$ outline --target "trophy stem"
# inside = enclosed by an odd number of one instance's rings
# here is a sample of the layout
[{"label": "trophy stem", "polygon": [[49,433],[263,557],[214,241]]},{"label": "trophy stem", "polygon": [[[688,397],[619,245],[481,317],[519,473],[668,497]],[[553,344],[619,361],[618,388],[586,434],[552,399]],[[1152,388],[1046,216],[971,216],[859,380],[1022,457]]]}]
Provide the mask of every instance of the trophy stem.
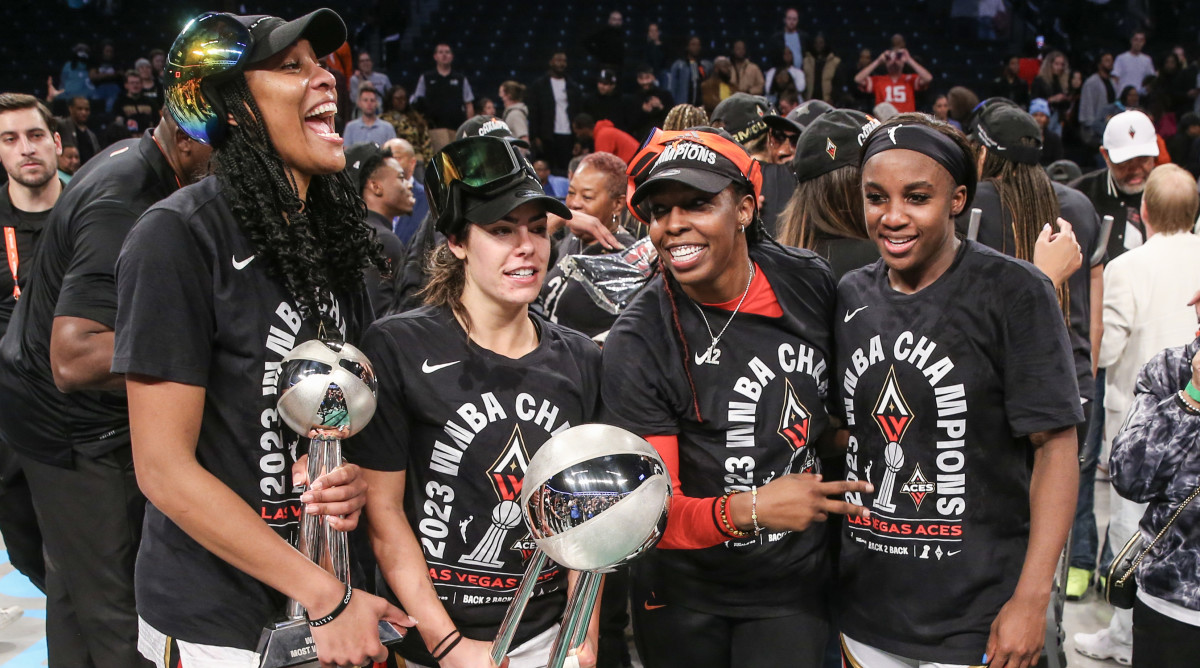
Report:
[{"label": "trophy stem", "polygon": [[562,668],[571,649],[580,645],[584,641],[603,578],[603,574],[593,571],[581,571],[575,587],[569,597],[563,621],[552,648],[548,668]]},{"label": "trophy stem", "polygon": [[532,595],[539,576],[547,558],[544,552],[538,547],[531,556],[526,571],[519,587],[516,591],[498,631],[497,638],[493,641],[490,655],[494,664],[499,665],[507,654],[526,606]]}]

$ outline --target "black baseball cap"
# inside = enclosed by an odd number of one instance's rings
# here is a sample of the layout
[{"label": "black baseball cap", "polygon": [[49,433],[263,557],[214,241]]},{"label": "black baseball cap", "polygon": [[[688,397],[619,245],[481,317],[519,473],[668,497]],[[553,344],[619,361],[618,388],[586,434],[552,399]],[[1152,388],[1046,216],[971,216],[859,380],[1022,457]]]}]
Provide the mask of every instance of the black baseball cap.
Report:
[{"label": "black baseball cap", "polygon": [[716,134],[734,143],[731,149],[744,151],[734,137],[720,129],[705,127],[689,128],[695,138],[683,137],[664,147],[651,168],[648,176],[637,188],[630,200],[631,205],[637,206],[652,192],[666,182],[677,182],[708,194],[719,193],[735,181],[747,181],[747,176],[731,159],[715,148],[706,144],[702,132]]},{"label": "black baseball cap", "polygon": [[613,69],[601,69],[597,78],[598,82],[602,82],[610,84],[616,84],[618,80],[617,74]]},{"label": "black baseball cap", "polygon": [[1008,98],[998,96],[985,99],[977,104],[972,110],[972,112],[963,130],[967,135],[977,139],[976,134],[979,118],[983,111],[994,106],[1017,106],[1015,102]]},{"label": "black baseball cap", "polygon": [[546,195],[540,182],[535,178],[527,178],[508,189],[485,199],[478,199],[464,194],[463,198],[464,216],[468,222],[479,224],[488,224],[496,222],[520,206],[530,202],[539,202],[547,212],[553,213],[565,219],[572,219],[572,214],[565,204],[556,198]]},{"label": "black baseball cap", "polygon": [[765,133],[768,127],[765,117],[772,113],[770,105],[764,97],[739,92],[720,102],[715,108],[710,118],[710,123],[715,127],[725,129],[732,137],[733,141],[743,145]]},{"label": "black baseball cap", "polygon": [[507,123],[497,117],[484,115],[477,115],[465,121],[457,130],[455,136],[456,140],[477,136],[495,136],[508,138],[515,144],[524,148],[530,148],[528,142],[516,138]]},{"label": "black baseball cap", "polygon": [[346,164],[345,171],[360,193],[364,187],[371,174],[388,158],[393,157],[373,142],[362,142],[354,145],[345,150]]},{"label": "black baseball cap", "polygon": [[247,64],[259,63],[281,52],[300,39],[308,39],[318,59],[333,52],[346,42],[346,27],[340,16],[331,9],[321,8],[289,22],[276,16],[262,15],[236,16],[237,20],[249,29],[254,42]]},{"label": "black baseball cap", "polygon": [[975,134],[979,142],[991,152],[1015,163],[1030,165],[1038,164],[1042,151],[1041,129],[1031,115],[1015,105],[993,105],[982,110],[979,116]]},{"label": "black baseball cap", "polygon": [[800,136],[791,163],[792,170],[799,182],[804,182],[845,166],[858,164],[863,143],[876,127],[882,124],[874,117],[856,110],[844,109],[835,109],[822,114],[811,123]]},{"label": "black baseball cap", "polygon": [[822,100],[810,100],[802,103],[790,112],[789,112],[785,118],[797,126],[802,132],[821,115],[835,108]]}]

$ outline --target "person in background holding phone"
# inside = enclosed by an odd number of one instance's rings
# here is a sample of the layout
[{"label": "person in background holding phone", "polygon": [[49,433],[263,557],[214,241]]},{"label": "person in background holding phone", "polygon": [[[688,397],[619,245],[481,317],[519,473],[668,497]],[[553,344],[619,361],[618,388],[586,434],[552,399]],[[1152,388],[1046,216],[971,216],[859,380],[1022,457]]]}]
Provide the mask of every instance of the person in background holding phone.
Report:
[{"label": "person in background holding phone", "polygon": [[[856,74],[853,80],[863,92],[875,92],[875,104],[890,103],[901,113],[916,111],[915,102],[915,93],[928,87],[934,76],[929,71],[911,58],[906,48],[886,51]],[[887,75],[872,76],[871,73],[880,65],[886,65]],[[906,64],[911,66],[916,73],[902,73]]]}]

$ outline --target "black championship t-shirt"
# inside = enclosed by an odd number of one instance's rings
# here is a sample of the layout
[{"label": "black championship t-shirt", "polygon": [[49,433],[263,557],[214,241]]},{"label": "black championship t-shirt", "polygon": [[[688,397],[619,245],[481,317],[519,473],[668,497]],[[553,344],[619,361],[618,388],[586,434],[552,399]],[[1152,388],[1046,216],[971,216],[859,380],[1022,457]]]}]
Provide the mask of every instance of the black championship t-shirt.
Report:
[{"label": "black championship t-shirt", "polygon": [[[677,314],[689,347],[686,361],[673,324],[673,310],[661,277],[657,279],[624,310],[605,342],[603,396],[607,422],[641,435],[677,435],[679,447],[679,479],[685,496],[700,498],[716,497],[732,491],[747,491],[788,473],[820,472],[814,444],[828,425],[826,405],[832,347],[831,321],[835,288],[828,264],[810,251],[780,248],[768,242],[751,246],[751,256],[768,279],[784,315],[774,318],[744,312],[735,315],[713,356],[703,359],[711,339],[695,303],[675,288]],[[823,595],[828,575],[823,524],[802,532],[769,532],[700,550],[653,550],[636,567],[656,569],[655,594],[692,609],[723,616],[762,617],[823,610]],[[731,311],[702,306],[714,327],[723,327]],[[691,369],[703,422],[697,420],[684,364]]]},{"label": "black championship t-shirt", "polygon": [[[360,434],[346,441],[346,458],[369,469],[407,472],[405,508],[414,533],[421,544],[433,583],[445,608],[463,634],[477,640],[493,639],[535,546],[523,522],[519,500],[524,473],[531,458],[549,437],[573,426],[594,421],[599,397],[600,351],[594,343],[575,332],[533,316],[540,340],[536,349],[519,359],[507,358],[473,344],[447,307],[425,307],[375,322],[364,337],[362,350],[373,362],[379,381],[379,405],[375,417]],[[566,603],[566,570],[548,561],[516,634],[516,645],[546,630],[560,619]],[[425,665],[434,665],[420,642],[406,643],[404,654]]]},{"label": "black championship t-shirt", "polygon": [[871,481],[875,493],[847,495],[847,500],[870,508],[871,518],[846,517],[840,566],[843,633],[856,640],[908,658],[957,664],[979,664],[994,617],[1013,592],[1024,563],[1030,520],[1029,493],[1032,453],[1028,434],[1074,425],[1083,419],[1065,325],[1049,280],[1029,264],[965,240],[952,266],[933,284],[910,296],[891,289],[883,260],[847,275],[839,285],[835,326],[838,355],[834,385],[851,434],[846,459],[847,479]]},{"label": "black championship t-shirt", "polygon": [[[276,385],[280,361],[295,345],[319,336],[315,317],[303,319],[295,302],[255,256],[253,246],[234,218],[215,176],[183,189],[146,212],[129,235],[117,265],[119,303],[113,371],[138,374],[207,389],[196,454],[199,463],[241,497],[278,534],[291,540],[300,516],[299,490],[291,484],[291,467],[298,455],[298,438],[278,418]],[[135,577],[138,614],[161,633],[185,641],[255,650],[263,626],[283,616],[285,597],[208,552],[156,508],[148,503]],[[324,310],[337,331],[326,330],[324,335],[356,343],[371,315],[365,290],[325,300]]]},{"label": "black championship t-shirt", "polygon": [[74,453],[92,457],[129,444],[127,406],[124,393],[88,390],[63,394],[55,387],[50,365],[50,339],[55,316],[83,318],[113,328],[117,314],[117,292],[113,274],[121,246],[133,224],[145,210],[177,189],[176,176],[150,135],[137,140],[126,140],[108,147],[81,168],[64,190],[45,226],[23,292],[11,319],[10,332],[0,343],[0,430],[17,452],[46,463],[70,467]]},{"label": "black championship t-shirt", "polygon": [[[568,279],[560,265],[566,256],[580,254],[593,255],[605,253],[604,247],[597,243],[584,247],[581,240],[569,232],[557,246],[557,260],[547,273],[546,280],[540,295],[545,315],[550,321],[558,323],[592,337],[610,330],[617,316],[596,304],[587,291],[575,278]],[[627,247],[638,241],[623,228],[618,228],[614,234],[623,246]]]},{"label": "black championship t-shirt", "polygon": [[[1054,182],[1053,188],[1060,205],[1060,216],[1070,222],[1080,247],[1084,261],[1082,266],[1068,278],[1068,307],[1070,326],[1068,331],[1073,353],[1080,396],[1090,401],[1095,397],[1095,381],[1091,372],[1090,309],[1091,268],[1108,262],[1104,253],[1093,264],[1092,259],[1099,244],[1099,216],[1089,200],[1077,190]],[[977,242],[1011,256],[1015,248],[1011,217],[1002,207],[999,195],[992,180],[980,182],[971,206],[982,210]],[[956,219],[957,231],[965,235],[968,229],[970,212],[966,211]]]}]

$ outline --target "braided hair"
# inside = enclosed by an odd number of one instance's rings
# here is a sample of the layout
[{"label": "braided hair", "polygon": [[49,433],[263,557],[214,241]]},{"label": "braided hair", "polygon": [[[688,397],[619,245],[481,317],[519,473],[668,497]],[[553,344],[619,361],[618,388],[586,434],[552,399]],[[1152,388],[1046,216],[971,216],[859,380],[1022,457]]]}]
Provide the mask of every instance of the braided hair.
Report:
[{"label": "braided hair", "polygon": [[258,107],[244,77],[236,77],[217,89],[223,103],[235,121],[215,153],[217,177],[238,223],[271,276],[280,282],[297,304],[303,318],[322,317],[321,298],[331,290],[358,291],[363,285],[363,269],[373,264],[386,273],[388,267],[380,246],[366,222],[366,205],[345,172],[312,176],[306,202],[300,199],[292,176],[272,143]]},{"label": "braided hair", "polygon": [[[680,321],[677,291],[682,292],[682,285],[676,285],[676,281],[663,260],[658,259],[658,270],[662,275],[664,287],[672,312],[672,323],[676,339],[680,346],[683,367],[691,394],[692,406],[698,423],[704,422],[698,401],[698,395],[690,364],[691,352]],[[751,245],[769,243],[789,254],[795,254],[792,250],[780,244],[771,236],[757,211],[756,203],[756,214],[750,224],[744,230],[746,237],[748,252]],[[753,187],[746,181],[734,181],[730,186],[735,201],[740,201],[747,196],[754,197]]]}]

